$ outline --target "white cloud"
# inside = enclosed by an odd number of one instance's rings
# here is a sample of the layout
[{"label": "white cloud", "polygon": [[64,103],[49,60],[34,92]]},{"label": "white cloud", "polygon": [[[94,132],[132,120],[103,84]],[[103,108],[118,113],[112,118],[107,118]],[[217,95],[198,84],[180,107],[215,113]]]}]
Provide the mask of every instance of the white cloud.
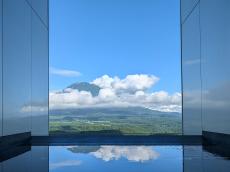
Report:
[{"label": "white cloud", "polygon": [[64,160],[66,161],[56,162],[51,162],[49,166],[49,169],[53,170],[54,169],[66,167],[77,166],[81,165],[81,161],[77,160]]},{"label": "white cloud", "polygon": [[99,78],[95,79],[92,83],[102,88],[108,88],[112,89],[116,92],[134,92],[140,90],[145,90],[151,87],[160,79],[155,76],[151,75],[140,74],[136,74],[134,75],[127,75],[126,78],[122,79],[121,79],[117,77],[110,77],[107,75],[105,75]]},{"label": "white cloud", "polygon": [[112,78],[107,75],[103,75],[103,76],[96,79],[92,82],[93,84],[97,85],[102,88],[111,88],[112,83],[113,83],[116,78],[117,77],[113,78]]},{"label": "white cloud", "polygon": [[154,148],[147,146],[102,146],[95,152],[94,152],[89,153],[93,155],[97,158],[99,158],[105,161],[117,160],[123,157],[130,161],[138,162],[142,162],[154,159],[156,159],[159,157],[159,153],[158,153],[152,149]]},{"label": "white cloud", "polygon": [[81,75],[81,73],[77,71],[64,69],[60,69],[52,67],[50,67],[49,71],[50,69],[50,74],[61,76],[66,77],[77,77]]},{"label": "white cloud", "polygon": [[177,92],[171,95],[165,91],[161,91],[149,93],[147,89],[152,87],[159,79],[157,77],[150,75],[142,75],[129,75],[125,78],[121,79],[117,77],[112,78],[106,75],[96,79],[91,83],[93,83],[101,87],[98,96],[93,97],[90,92],[85,91],[81,91],[70,89],[66,90],[63,92],[51,92],[50,95],[50,104],[49,102],[50,109],[80,108],[93,107],[130,107],[138,106],[148,108],[154,110],[164,111],[169,112],[181,112],[181,94]]}]

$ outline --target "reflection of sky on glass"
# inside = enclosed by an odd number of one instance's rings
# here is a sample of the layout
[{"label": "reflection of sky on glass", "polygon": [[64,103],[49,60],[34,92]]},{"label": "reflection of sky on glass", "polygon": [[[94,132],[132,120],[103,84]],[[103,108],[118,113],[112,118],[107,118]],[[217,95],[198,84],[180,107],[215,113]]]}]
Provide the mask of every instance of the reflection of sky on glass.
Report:
[{"label": "reflection of sky on glass", "polygon": [[68,147],[62,146],[51,146],[49,150],[49,167],[50,171],[61,172],[67,171],[71,172],[76,171],[86,172],[93,171],[107,172],[108,171],[113,172],[121,171],[125,170],[126,172],[131,171],[133,172],[138,171],[152,172],[153,171],[169,171],[182,172],[182,146],[66,146]]}]

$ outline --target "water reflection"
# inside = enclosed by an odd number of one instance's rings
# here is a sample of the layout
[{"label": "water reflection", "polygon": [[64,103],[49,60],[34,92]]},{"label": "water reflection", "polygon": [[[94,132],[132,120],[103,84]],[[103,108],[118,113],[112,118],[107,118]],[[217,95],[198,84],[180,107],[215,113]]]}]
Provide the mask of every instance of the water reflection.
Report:
[{"label": "water reflection", "polygon": [[159,157],[159,153],[155,151],[152,147],[148,146],[108,146],[92,147],[78,146],[68,147],[67,149],[74,153],[88,153],[91,155],[92,155],[97,158],[101,159],[105,161],[118,160],[121,158],[124,158],[130,161],[138,162],[142,162],[147,161],[152,159],[156,159]]},{"label": "water reflection", "polygon": [[[182,172],[182,146],[66,146],[68,147],[63,146],[61,147],[50,147],[50,171],[77,171],[75,170],[87,172],[97,169],[97,171],[109,171],[114,172],[119,170],[132,171],[160,171],[169,171],[173,170]],[[162,163],[171,164],[171,166],[162,166]]]},{"label": "water reflection", "polygon": [[132,172],[143,171],[148,172],[152,171],[171,172],[188,172],[192,171],[209,172],[221,171],[225,172],[229,171],[230,167],[229,155],[228,152],[224,151],[219,147],[186,146],[49,146],[34,146],[30,147],[19,147],[5,151],[0,153],[0,172],[67,172],[76,172],[74,171],[89,172],[95,171],[106,172],[108,171],[113,172],[121,171]]},{"label": "water reflection", "polygon": [[138,162],[142,162],[147,161],[153,159],[157,159],[159,155],[159,154],[150,147],[144,146],[103,146],[95,152],[91,152],[92,155],[105,161],[117,160],[123,157],[128,160],[131,161]]},{"label": "water reflection", "polygon": [[55,162],[51,162],[49,165],[49,169],[52,170],[60,168],[68,167],[72,167],[80,165],[82,162],[83,161],[77,160],[64,160],[66,161]]}]

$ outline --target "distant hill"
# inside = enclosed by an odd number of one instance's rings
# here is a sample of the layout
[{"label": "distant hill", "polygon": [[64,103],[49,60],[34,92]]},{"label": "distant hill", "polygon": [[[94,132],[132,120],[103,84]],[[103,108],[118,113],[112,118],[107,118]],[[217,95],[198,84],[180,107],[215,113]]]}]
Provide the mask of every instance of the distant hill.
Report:
[{"label": "distant hill", "polygon": [[[50,110],[50,131],[51,135],[91,135],[95,136],[102,135],[143,135],[166,134],[181,134],[181,118],[181,113],[171,112],[165,112],[155,111],[147,108],[139,107],[107,107],[101,108],[86,108],[54,110]],[[86,151],[84,147],[80,148],[69,149],[70,151],[78,153],[79,152],[88,152],[92,151],[87,149]],[[98,148],[92,148],[96,150]]]},{"label": "distant hill", "polygon": [[141,107],[106,107],[102,108],[99,107],[95,108],[81,108],[71,109],[65,110],[67,109],[62,109],[50,110],[50,113],[53,115],[60,114],[64,115],[84,116],[124,116],[146,116],[144,115],[150,116],[154,115],[155,116],[181,116],[181,114],[176,112],[162,112],[154,110],[151,110],[147,108]]},{"label": "distant hill", "polygon": [[86,82],[76,82],[76,83],[69,85],[67,88],[75,89],[79,91],[87,91],[91,93],[92,95],[92,96],[96,97],[94,96],[98,96],[100,89],[100,87],[94,84],[93,84]]}]

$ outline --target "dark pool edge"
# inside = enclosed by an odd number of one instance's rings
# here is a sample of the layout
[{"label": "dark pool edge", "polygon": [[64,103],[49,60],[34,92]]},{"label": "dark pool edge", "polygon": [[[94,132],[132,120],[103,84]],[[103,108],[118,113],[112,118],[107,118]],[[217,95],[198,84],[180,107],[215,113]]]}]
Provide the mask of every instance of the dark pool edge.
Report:
[{"label": "dark pool edge", "polygon": [[202,136],[198,136],[194,135],[195,136],[32,136],[31,140],[31,144],[34,145],[75,145],[73,144],[82,145],[202,145]]},{"label": "dark pool edge", "polygon": [[230,147],[230,135],[228,134],[219,133],[215,132],[203,131],[202,134],[203,140],[203,144],[208,145],[215,145],[226,146]]},{"label": "dark pool edge", "polygon": [[202,136],[198,135],[165,135],[143,136],[122,136],[114,135],[110,136],[104,135],[97,136],[93,135],[69,136],[31,136],[30,132],[23,133],[0,137],[0,150],[10,146],[15,146],[24,144],[41,145],[71,145],[75,144],[82,145],[203,145],[201,144],[208,145],[215,145],[230,146],[230,135],[212,132],[203,131]]},{"label": "dark pool edge", "polygon": [[31,150],[31,146],[29,145],[23,145],[21,146],[11,146],[10,148],[0,152],[0,163],[7,160],[22,154],[27,152]]},{"label": "dark pool edge", "polygon": [[20,133],[16,134],[8,135],[0,137],[0,162],[4,161],[11,158],[26,152],[30,150],[31,136],[31,132],[23,132],[25,133]]},{"label": "dark pool edge", "polygon": [[13,146],[17,146],[28,145],[30,143],[31,139],[31,132],[23,132],[25,133],[20,133],[16,134],[8,135],[0,137],[0,151],[3,150],[7,149],[9,147]]}]

